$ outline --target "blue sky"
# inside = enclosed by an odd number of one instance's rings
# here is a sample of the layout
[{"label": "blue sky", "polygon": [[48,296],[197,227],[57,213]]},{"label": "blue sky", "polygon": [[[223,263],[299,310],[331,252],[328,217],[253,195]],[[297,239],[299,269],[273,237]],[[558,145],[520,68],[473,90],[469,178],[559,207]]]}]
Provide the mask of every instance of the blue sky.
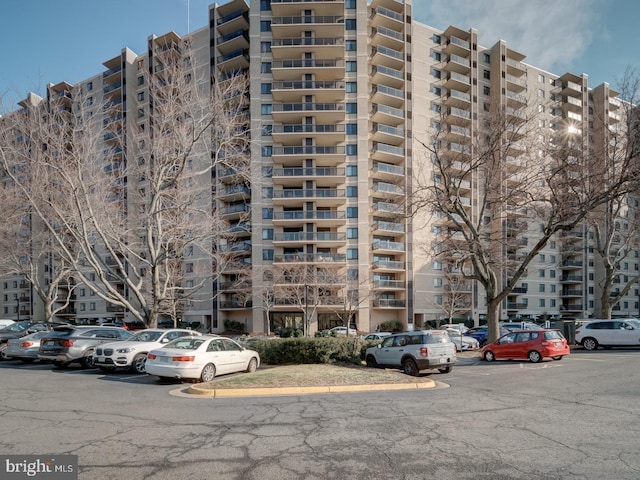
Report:
[{"label": "blue sky", "polygon": [[[64,81],[75,83],[103,71],[103,62],[119,54],[122,48],[127,47],[137,53],[145,52],[147,35],[160,35],[172,30],[180,34],[206,26],[209,0],[59,0],[1,0],[0,6],[0,94],[5,99],[21,99],[30,91],[42,93],[44,85]],[[596,86],[606,80],[614,87],[628,66],[640,73],[640,38],[638,34],[638,20],[640,16],[640,1],[630,0],[413,0],[415,20],[442,29],[451,24],[465,29],[477,28],[482,46],[491,46],[498,39],[504,39],[510,47],[527,55],[526,62],[557,74],[568,72],[589,74],[590,86]]]}]

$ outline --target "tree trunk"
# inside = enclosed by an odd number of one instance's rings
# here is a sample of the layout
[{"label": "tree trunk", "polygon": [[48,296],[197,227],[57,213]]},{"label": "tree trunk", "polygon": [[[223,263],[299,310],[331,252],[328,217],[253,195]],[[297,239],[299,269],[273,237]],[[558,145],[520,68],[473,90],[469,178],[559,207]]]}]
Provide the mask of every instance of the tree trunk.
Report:
[{"label": "tree trunk", "polygon": [[490,343],[499,338],[500,334],[499,322],[500,320],[500,301],[494,300],[487,303],[487,322],[488,332],[487,342]]}]

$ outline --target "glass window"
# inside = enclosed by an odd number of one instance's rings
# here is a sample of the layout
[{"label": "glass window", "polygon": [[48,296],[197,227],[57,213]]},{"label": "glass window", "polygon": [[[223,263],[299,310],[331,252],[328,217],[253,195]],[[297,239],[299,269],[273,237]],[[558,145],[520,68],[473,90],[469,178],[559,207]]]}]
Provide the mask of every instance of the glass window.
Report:
[{"label": "glass window", "polygon": [[355,9],[356,7],[357,0],[345,0],[345,8],[348,9]]},{"label": "glass window", "polygon": [[347,207],[346,212],[347,218],[357,218],[358,216],[358,207]]},{"label": "glass window", "polygon": [[357,91],[357,82],[346,82],[346,93],[356,93]]},{"label": "glass window", "polygon": [[264,115],[271,115],[272,113],[272,104],[263,104],[261,107],[261,113]]},{"label": "glass window", "polygon": [[357,176],[357,165],[347,165],[346,168],[346,176],[349,177]]},{"label": "glass window", "polygon": [[347,61],[345,62],[346,72],[356,72],[357,70],[357,62],[355,61]]},{"label": "glass window", "polygon": [[272,63],[270,62],[262,62],[261,65],[261,73],[271,73],[272,67]]},{"label": "glass window", "polygon": [[271,21],[268,20],[264,20],[260,22],[260,29],[262,32],[266,32],[271,31]]},{"label": "glass window", "polygon": [[270,228],[265,228],[267,229],[263,229],[262,234],[262,239],[265,240],[273,240],[274,236],[274,230]]},{"label": "glass window", "polygon": [[346,19],[345,22],[345,29],[348,30],[356,30],[356,19]]},{"label": "glass window", "polygon": [[346,127],[346,134],[349,135],[357,135],[358,131],[357,124],[347,124]]},{"label": "glass window", "polygon": [[347,249],[347,259],[349,260],[353,260],[358,259],[358,249],[356,248],[351,248]]},{"label": "glass window", "polygon": [[264,41],[260,43],[261,53],[267,53],[271,52],[272,42],[268,41]]},{"label": "glass window", "polygon": [[261,93],[264,94],[271,94],[272,86],[272,84],[270,83],[262,83],[261,86]]},{"label": "glass window", "polygon": [[357,186],[347,186],[346,191],[347,197],[357,197],[358,195]]},{"label": "glass window", "polygon": [[272,135],[272,133],[273,125],[269,124],[270,125],[263,125],[261,131],[262,136],[268,136]]},{"label": "glass window", "polygon": [[347,228],[347,238],[350,239],[357,239],[358,237],[358,229],[356,228]]},{"label": "glass window", "polygon": [[346,145],[346,154],[349,155],[357,155],[358,153],[357,145],[353,144],[348,144],[350,145]]},{"label": "glass window", "polygon": [[273,208],[263,208],[262,211],[262,218],[265,219],[272,219],[273,217]]},{"label": "glass window", "polygon": [[346,113],[351,114],[357,114],[357,104],[355,103],[347,103],[345,109],[346,107]]},{"label": "glass window", "polygon": [[272,151],[273,147],[270,145],[266,146],[262,146],[261,149],[261,153],[262,157],[271,157],[272,155]]},{"label": "glass window", "polygon": [[271,0],[260,0],[260,10],[263,11],[270,11],[271,9]]},{"label": "glass window", "polygon": [[345,43],[345,50],[348,51],[356,51],[357,49],[357,44],[356,40],[346,40]]},{"label": "glass window", "polygon": [[262,254],[262,259],[265,260],[273,260],[274,256],[274,250],[272,249],[263,249]]}]

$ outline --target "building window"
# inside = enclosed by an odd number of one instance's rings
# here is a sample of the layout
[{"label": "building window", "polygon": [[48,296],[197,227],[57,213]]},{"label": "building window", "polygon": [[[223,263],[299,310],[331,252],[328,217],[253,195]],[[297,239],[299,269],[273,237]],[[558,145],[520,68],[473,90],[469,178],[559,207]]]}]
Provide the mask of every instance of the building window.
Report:
[{"label": "building window", "polygon": [[272,261],[274,258],[274,250],[272,249],[263,249],[262,252],[262,259],[266,261]]},{"label": "building window", "polygon": [[483,91],[484,95],[490,95],[490,87],[488,86],[483,86]]},{"label": "building window", "polygon": [[347,251],[347,259],[350,260],[354,260],[358,259],[358,249],[356,248],[348,248]]},{"label": "building window", "polygon": [[268,136],[272,135],[272,133],[273,125],[269,124],[267,125],[263,125],[261,132],[262,136]]},{"label": "building window", "polygon": [[357,135],[358,131],[357,124],[347,124],[346,127],[346,134],[349,135]]},{"label": "building window", "polygon": [[262,172],[262,176],[266,178],[271,178],[272,176],[273,167],[271,166],[263,166],[261,170]]},{"label": "building window", "polygon": [[272,63],[270,62],[262,62],[261,65],[261,73],[271,73],[272,67]]},{"label": "building window", "polygon": [[271,21],[265,20],[264,20],[260,22],[260,31],[264,32],[268,32],[271,31]]},{"label": "building window", "polygon": [[95,311],[96,309],[96,303],[94,302],[90,302],[90,311]]},{"label": "building window", "polygon": [[261,83],[261,94],[267,94],[267,95],[271,94],[272,88],[272,84],[270,83]]},{"label": "building window", "polygon": [[264,228],[262,232],[262,239],[265,240],[273,240],[274,236],[274,230],[270,228]]},{"label": "building window", "polygon": [[557,285],[554,284],[550,285],[550,291],[551,293],[555,293],[556,291],[556,286]]},{"label": "building window", "polygon": [[357,62],[355,61],[347,61],[346,60],[345,65],[346,72],[356,72],[357,70]]},{"label": "building window", "polygon": [[93,82],[89,81],[91,82],[88,82],[86,87],[87,91],[92,91],[93,89]]},{"label": "building window", "polygon": [[261,149],[261,156],[264,157],[271,157],[272,155],[273,146],[269,145],[265,146],[262,146]]},{"label": "building window", "polygon": [[356,51],[357,49],[357,44],[356,40],[346,40],[345,43],[345,50],[348,51]]},{"label": "building window", "polygon": [[358,207],[347,207],[346,212],[347,219],[348,218],[357,218],[358,216]]},{"label": "building window", "polygon": [[555,308],[556,306],[556,300],[554,299],[550,299],[549,306]]},{"label": "building window", "polygon": [[441,78],[441,71],[436,69],[432,69],[431,72],[432,76],[439,79]]},{"label": "building window", "polygon": [[441,59],[441,53],[439,52],[433,52],[432,57],[434,60],[439,62]]},{"label": "building window", "polygon": [[346,90],[345,88],[346,93],[357,93],[357,82],[346,82]]},{"label": "building window", "polygon": [[347,238],[350,239],[357,239],[358,237],[358,229],[356,228],[347,228]]},{"label": "building window", "polygon": [[189,273],[193,273],[194,269],[194,264],[190,262],[185,264],[185,272]]},{"label": "building window", "polygon": [[358,153],[357,145],[355,144],[348,144],[350,145],[346,145],[346,155],[357,155]]},{"label": "building window", "polygon": [[433,42],[437,44],[440,44],[441,42],[441,36],[436,34],[435,33],[432,37]]},{"label": "building window", "polygon": [[345,109],[346,109],[346,113],[351,114],[357,114],[357,103],[347,103]]},{"label": "building window", "polygon": [[272,104],[262,104],[261,107],[261,114],[266,115],[271,115],[272,113]]},{"label": "building window", "polygon": [[540,74],[538,76],[538,81],[539,83],[543,83],[545,82],[545,78],[544,75]]},{"label": "building window", "polygon": [[86,99],[86,105],[89,106],[93,105],[93,96],[92,98],[91,96]]},{"label": "building window", "polygon": [[273,208],[263,208],[262,211],[262,218],[265,219],[273,219]]},{"label": "building window", "polygon": [[440,305],[444,304],[443,303],[443,296],[441,295],[434,295],[434,300],[435,304]]},{"label": "building window", "polygon": [[357,176],[357,165],[347,165],[346,168],[346,176],[349,177],[353,177]]},{"label": "building window", "polygon": [[545,307],[545,299],[539,299],[539,307]]},{"label": "building window", "polygon": [[267,53],[271,52],[272,42],[268,41],[264,41],[260,43],[260,49],[261,53]]},{"label": "building window", "polygon": [[271,0],[260,0],[260,10],[263,11],[270,11],[271,9]]},{"label": "building window", "polygon": [[542,89],[538,89],[538,97],[540,98],[544,98],[545,96],[545,91]]},{"label": "building window", "polygon": [[483,53],[483,61],[486,63],[490,63],[490,55],[486,53]]},{"label": "building window", "polygon": [[556,271],[553,269],[551,269],[550,272],[550,278],[556,278]]},{"label": "building window", "polygon": [[357,1],[358,0],[345,0],[345,8],[348,9],[356,9]]},{"label": "building window", "polygon": [[262,197],[265,198],[269,199],[273,198],[273,187],[262,187]]},{"label": "building window", "polygon": [[442,264],[441,262],[436,260],[436,261],[433,262],[433,266],[434,270],[442,270]]},{"label": "building window", "polygon": [[348,198],[353,198],[358,196],[357,186],[347,186],[346,190],[346,194]]},{"label": "building window", "polygon": [[544,278],[546,275],[546,271],[543,269],[539,269],[539,276],[540,278]]},{"label": "building window", "polygon": [[356,30],[356,19],[346,19],[345,22],[345,30]]},{"label": "building window", "polygon": [[545,291],[545,284],[540,284],[539,287],[539,291],[540,293],[544,293]]},{"label": "building window", "polygon": [[433,86],[432,88],[432,92],[437,96],[441,96],[441,88],[439,87]]},{"label": "building window", "polygon": [[490,78],[490,71],[488,70],[483,70],[483,78],[489,80]]},{"label": "building window", "polygon": [[144,101],[145,96],[145,92],[139,92],[137,95],[137,100],[140,101]]}]

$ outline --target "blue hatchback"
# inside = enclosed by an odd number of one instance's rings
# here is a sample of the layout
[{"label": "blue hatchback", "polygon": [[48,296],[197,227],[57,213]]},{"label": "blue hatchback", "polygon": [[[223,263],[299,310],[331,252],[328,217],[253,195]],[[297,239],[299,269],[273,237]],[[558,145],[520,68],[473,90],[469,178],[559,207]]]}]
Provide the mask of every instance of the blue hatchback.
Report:
[{"label": "blue hatchback", "polygon": [[[470,336],[474,338],[479,342],[480,346],[484,346],[487,342],[488,334],[488,327],[486,326],[474,327],[468,330],[464,335]],[[500,327],[500,336],[505,335],[503,334],[509,333],[509,330]]]}]

